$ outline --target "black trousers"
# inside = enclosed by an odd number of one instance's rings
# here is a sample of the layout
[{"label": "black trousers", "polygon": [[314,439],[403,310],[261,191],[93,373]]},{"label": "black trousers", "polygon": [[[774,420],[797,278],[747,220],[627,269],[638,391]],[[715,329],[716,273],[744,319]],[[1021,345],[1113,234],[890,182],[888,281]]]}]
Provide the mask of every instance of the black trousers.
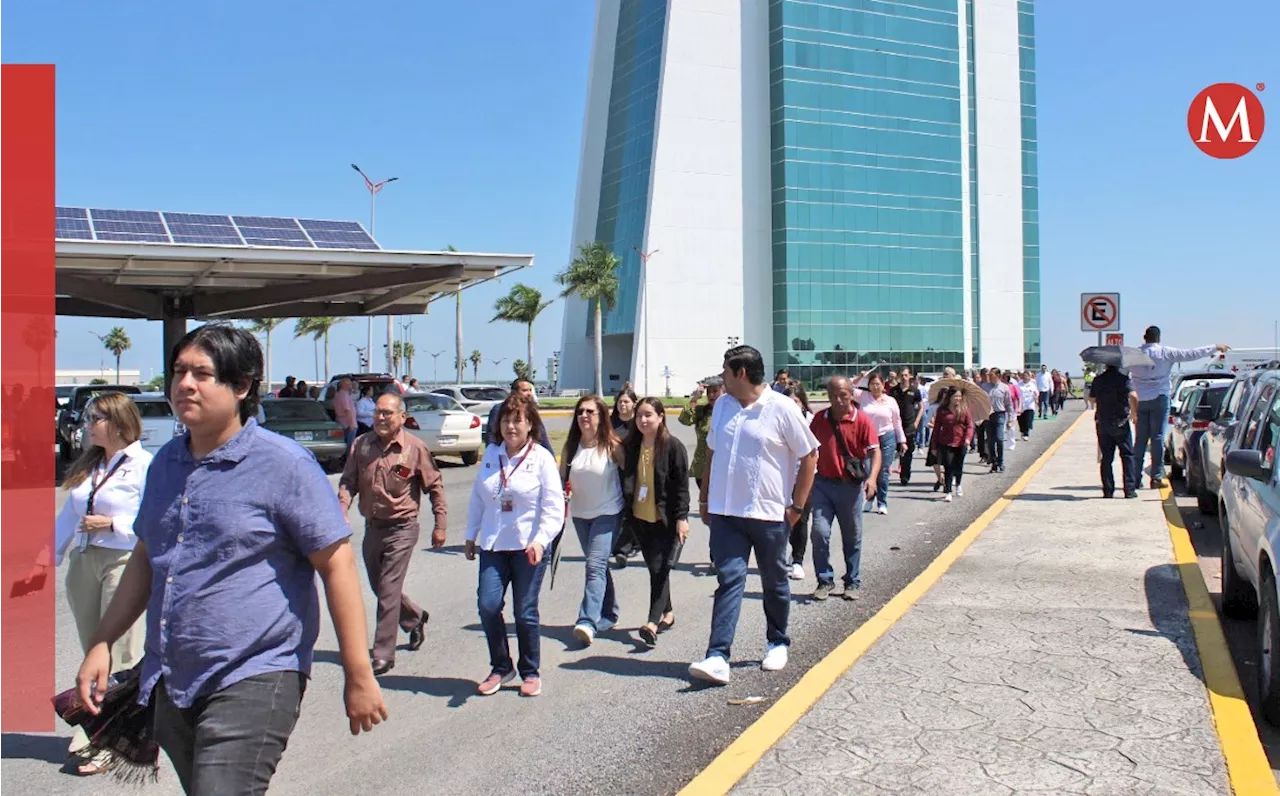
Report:
[{"label": "black trousers", "polygon": [[976,445],[976,450],[982,460],[986,461],[988,453],[987,438],[988,423],[985,421],[976,425],[974,441],[969,448],[970,452],[974,451]]},{"label": "black trousers", "polygon": [[650,574],[650,604],[647,621],[657,626],[665,614],[671,613],[673,609],[670,593],[670,575],[679,555],[682,546],[674,528],[669,529],[664,522],[650,523],[632,517],[627,519],[626,524],[632,526],[635,538]]},{"label": "black trousers", "polygon": [[1130,424],[1126,421],[1121,424],[1106,422],[1096,422],[1097,438],[1101,453],[1100,472],[1103,491],[1104,495],[1109,497],[1114,494],[1115,488],[1113,461],[1118,450],[1122,468],[1122,486],[1126,494],[1137,490],[1137,482],[1133,460],[1133,443]]},{"label": "black trousers", "polygon": [[621,555],[627,558],[634,557],[642,549],[630,522],[625,517],[615,538],[611,556]]},{"label": "black trousers", "polygon": [[794,526],[790,529],[789,542],[791,553],[790,562],[803,564],[808,545],[811,510],[811,502],[806,506],[803,513]]},{"label": "black trousers", "polygon": [[1028,409],[1021,412],[1018,417],[1019,429],[1024,437],[1029,436],[1032,429],[1035,416],[1035,409]]},{"label": "black trousers", "polygon": [[963,474],[963,469],[966,452],[964,446],[939,446],[937,450],[939,460],[944,469],[945,484],[944,491],[950,494],[953,486],[960,486]]},{"label": "black trousers", "polygon": [[916,449],[916,435],[915,430],[906,432],[906,450],[898,457],[898,461],[900,470],[900,483],[904,485],[908,484],[911,478],[913,454]]}]

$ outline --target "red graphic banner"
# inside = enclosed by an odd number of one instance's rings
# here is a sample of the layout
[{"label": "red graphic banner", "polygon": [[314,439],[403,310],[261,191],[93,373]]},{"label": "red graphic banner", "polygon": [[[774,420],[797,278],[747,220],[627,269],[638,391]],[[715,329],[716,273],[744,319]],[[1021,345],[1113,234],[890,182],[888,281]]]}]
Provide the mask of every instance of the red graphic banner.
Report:
[{"label": "red graphic banner", "polygon": [[5,731],[53,731],[55,718],[50,700],[55,690],[55,571],[36,566],[41,550],[53,541],[55,486],[55,220],[55,68],[51,65],[3,65],[0,69],[0,271],[0,340],[4,341],[0,369],[3,457],[0,472],[0,591],[0,657],[0,723]]}]

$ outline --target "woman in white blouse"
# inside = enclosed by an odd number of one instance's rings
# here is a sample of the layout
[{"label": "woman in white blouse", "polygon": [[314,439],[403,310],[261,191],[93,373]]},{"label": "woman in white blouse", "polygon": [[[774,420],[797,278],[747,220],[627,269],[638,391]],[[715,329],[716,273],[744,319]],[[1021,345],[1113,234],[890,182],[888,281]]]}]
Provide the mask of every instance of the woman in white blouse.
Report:
[{"label": "woman in white blouse", "polygon": [[[121,392],[98,394],[87,408],[87,451],[69,467],[62,486],[70,492],[56,522],[54,565],[60,565],[70,549],[65,588],[82,646],[86,650],[115,591],[136,543],[133,525],[140,503],[152,455],[141,447],[141,418],[135,403]],[[113,673],[133,668],[142,659],[145,637],[145,617],[141,617],[112,647]],[[88,762],[78,767],[81,774],[96,774],[106,770],[106,756],[96,757],[82,729],[76,728],[69,751]]]},{"label": "woman in white blouse", "polygon": [[[565,497],[554,455],[537,443],[543,426],[534,401],[514,393],[502,403],[497,420],[502,441],[488,446],[478,470],[469,506],[465,551],[469,561],[479,556],[478,610],[489,648],[491,672],[476,688],[481,695],[492,695],[520,674],[522,696],[534,697],[541,694],[539,592],[545,568],[540,566],[546,548],[562,529],[565,516]],[[504,601],[508,585],[511,589],[519,649],[518,666],[513,666],[503,614]]]},{"label": "woman in white blouse", "polygon": [[622,462],[621,444],[608,420],[608,409],[603,399],[594,394],[579,398],[574,411],[574,420],[561,456],[560,472],[569,493],[569,511],[583,551],[585,564],[585,582],[584,595],[573,631],[576,638],[586,646],[592,644],[596,634],[617,625],[619,609],[612,574],[607,563],[620,527],[623,498],[619,468]]}]

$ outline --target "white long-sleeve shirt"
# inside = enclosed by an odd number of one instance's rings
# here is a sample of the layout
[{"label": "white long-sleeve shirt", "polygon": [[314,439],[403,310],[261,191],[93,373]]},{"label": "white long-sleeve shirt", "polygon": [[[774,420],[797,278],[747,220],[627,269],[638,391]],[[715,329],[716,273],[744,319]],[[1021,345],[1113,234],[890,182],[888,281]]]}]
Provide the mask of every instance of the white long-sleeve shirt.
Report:
[{"label": "white long-sleeve shirt", "polygon": [[[505,444],[489,445],[478,468],[469,505],[466,540],[476,542],[479,548],[486,551],[521,551],[536,542],[545,548],[562,529],[565,519],[565,498],[555,457],[535,440],[526,448],[527,452],[517,453],[513,460],[506,452]],[[512,502],[512,511],[502,511],[501,498],[503,473],[505,473],[507,494]]]},{"label": "white long-sleeve shirt", "polygon": [[[134,442],[100,465],[83,481],[71,489],[56,522],[55,533],[54,563],[59,566],[73,542],[78,545],[100,547],[125,551],[132,550],[137,542],[133,526],[141,501],[152,456],[139,442]],[[94,500],[93,514],[112,518],[112,526],[110,530],[88,534],[80,533],[80,523],[86,514],[88,499],[95,483],[99,484]],[[109,479],[105,476],[115,468]]]},{"label": "white long-sleeve shirt", "polygon": [[1155,362],[1152,366],[1141,365],[1130,368],[1130,375],[1133,387],[1140,401],[1155,399],[1163,395],[1168,396],[1171,390],[1171,376],[1172,367],[1175,363],[1199,360],[1207,357],[1216,352],[1216,346],[1212,345],[1189,349],[1166,347],[1158,343],[1146,343],[1139,348]]},{"label": "white long-sleeve shirt", "polygon": [[1037,408],[1037,404],[1039,391],[1034,380],[1028,380],[1019,383],[1021,394],[1021,411],[1034,410]]}]

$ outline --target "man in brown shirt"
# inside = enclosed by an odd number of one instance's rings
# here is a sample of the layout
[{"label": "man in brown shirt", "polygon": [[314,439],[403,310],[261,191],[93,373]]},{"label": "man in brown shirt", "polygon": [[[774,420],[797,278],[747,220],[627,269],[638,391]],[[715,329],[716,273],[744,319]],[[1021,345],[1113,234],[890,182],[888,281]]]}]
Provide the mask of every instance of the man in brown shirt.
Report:
[{"label": "man in brown shirt", "polygon": [[429,493],[434,516],[433,547],[442,547],[446,542],[447,509],[442,478],[425,444],[402,429],[407,416],[402,397],[390,391],[377,398],[373,431],[356,438],[339,484],[339,499],[345,513],[358,494],[360,513],[366,518],[363,553],[370,584],[378,600],[372,662],[375,675],[385,674],[393,668],[398,626],[409,633],[409,650],[419,649],[424,642],[429,613],[403,594],[403,584],[410,560],[420,536],[419,511],[423,491]]}]

